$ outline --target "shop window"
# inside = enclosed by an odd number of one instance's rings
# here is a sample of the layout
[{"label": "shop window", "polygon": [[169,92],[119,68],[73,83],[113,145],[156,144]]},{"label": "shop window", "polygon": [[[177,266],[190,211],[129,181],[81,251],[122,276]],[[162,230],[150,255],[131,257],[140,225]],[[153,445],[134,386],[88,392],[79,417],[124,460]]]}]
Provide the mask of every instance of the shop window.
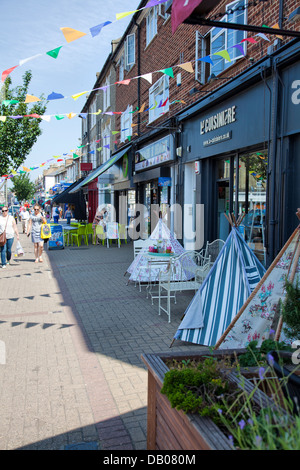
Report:
[{"label": "shop window", "polygon": [[239,212],[245,214],[240,228],[241,232],[251,249],[253,249],[257,257],[265,264],[265,249],[266,243],[265,236],[266,214],[267,175],[267,164],[268,160],[266,151],[245,154],[239,158],[238,185],[238,202]]}]

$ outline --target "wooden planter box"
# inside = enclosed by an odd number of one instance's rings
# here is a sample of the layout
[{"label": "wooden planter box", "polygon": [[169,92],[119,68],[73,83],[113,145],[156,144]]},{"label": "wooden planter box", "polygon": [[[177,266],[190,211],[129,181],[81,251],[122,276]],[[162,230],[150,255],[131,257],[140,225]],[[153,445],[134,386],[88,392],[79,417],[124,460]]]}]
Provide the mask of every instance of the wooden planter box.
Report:
[{"label": "wooden planter box", "polygon": [[[183,360],[200,358],[205,355],[223,356],[231,353],[234,351],[221,351],[217,350],[212,353],[208,351],[204,351],[191,355],[181,353],[177,354],[145,354],[141,356],[148,369],[148,393],[147,426],[147,450],[232,450],[229,440],[219,428],[211,419],[188,413],[172,408],[167,397],[161,393],[165,373],[169,370],[164,361],[168,359],[175,359],[179,361]],[[255,392],[255,401],[261,405],[266,406],[272,406],[273,402],[264,394],[259,390]],[[231,372],[228,378],[238,384],[239,382],[238,376]],[[254,387],[246,378],[244,386],[250,392]]]}]

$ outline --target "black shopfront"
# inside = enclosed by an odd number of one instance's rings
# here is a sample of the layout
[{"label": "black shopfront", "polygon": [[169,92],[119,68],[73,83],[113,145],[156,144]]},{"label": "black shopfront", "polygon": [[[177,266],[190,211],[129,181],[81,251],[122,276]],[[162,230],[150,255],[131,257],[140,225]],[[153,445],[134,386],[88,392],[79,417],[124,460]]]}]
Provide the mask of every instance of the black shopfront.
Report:
[{"label": "black shopfront", "polygon": [[203,99],[177,116],[182,129],[181,146],[183,150],[182,165],[197,161],[197,202],[204,205],[204,241],[211,241],[217,238],[227,239],[230,228],[224,213],[245,214],[240,230],[246,241],[266,266],[270,264],[297,225],[295,213],[300,204],[300,80],[299,43],[293,42],[289,47],[285,47],[275,53],[273,57],[268,57],[242,74],[221,87],[208,97]]}]

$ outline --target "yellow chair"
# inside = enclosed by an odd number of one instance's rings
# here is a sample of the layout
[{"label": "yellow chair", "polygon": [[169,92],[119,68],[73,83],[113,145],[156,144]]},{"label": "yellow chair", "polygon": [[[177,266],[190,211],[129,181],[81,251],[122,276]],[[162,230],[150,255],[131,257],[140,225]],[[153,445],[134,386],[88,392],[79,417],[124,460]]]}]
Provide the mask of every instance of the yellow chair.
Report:
[{"label": "yellow chair", "polygon": [[84,226],[79,226],[77,230],[73,233],[73,231],[71,234],[72,246],[75,238],[77,240],[77,244],[78,248],[81,244],[82,242],[82,237],[84,237],[85,244],[88,245],[88,242],[86,234],[86,227]]},{"label": "yellow chair", "polygon": [[104,247],[104,242],[106,237],[103,226],[99,225],[96,225],[95,230],[96,235],[95,240],[96,243],[98,237],[99,238],[102,240],[102,244]]},{"label": "yellow chair", "polygon": [[127,239],[126,228],[125,224],[119,224],[119,239],[121,244],[121,240],[125,240],[126,245],[127,243]]},{"label": "yellow chair", "polygon": [[91,235],[91,240],[93,244],[94,232],[92,225],[93,225],[92,223],[88,223],[86,226],[86,234],[88,242],[89,240],[89,235]]}]

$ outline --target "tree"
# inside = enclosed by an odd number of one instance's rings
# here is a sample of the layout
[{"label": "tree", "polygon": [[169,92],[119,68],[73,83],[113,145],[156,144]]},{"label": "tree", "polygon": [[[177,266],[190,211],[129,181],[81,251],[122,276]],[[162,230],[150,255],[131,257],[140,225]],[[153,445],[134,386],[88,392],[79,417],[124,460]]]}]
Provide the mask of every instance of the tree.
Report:
[{"label": "tree", "polygon": [[[0,176],[10,174],[12,170],[16,170],[26,159],[38,137],[42,132],[40,128],[41,119],[33,117],[12,118],[8,117],[4,122],[0,120]],[[46,105],[41,102],[35,102],[29,110],[29,105],[24,103],[25,101],[32,75],[31,71],[26,71],[22,78],[23,80],[23,86],[19,86],[15,88],[11,88],[11,79],[9,76],[4,83],[2,93],[4,98],[0,104],[0,116],[22,116],[30,114],[43,115],[46,109]]]},{"label": "tree", "polygon": [[35,185],[34,183],[30,181],[30,177],[27,173],[23,173],[19,175],[15,175],[13,179],[12,178],[13,185],[12,190],[17,198],[19,202],[26,200],[28,200],[32,198],[35,192]]}]

